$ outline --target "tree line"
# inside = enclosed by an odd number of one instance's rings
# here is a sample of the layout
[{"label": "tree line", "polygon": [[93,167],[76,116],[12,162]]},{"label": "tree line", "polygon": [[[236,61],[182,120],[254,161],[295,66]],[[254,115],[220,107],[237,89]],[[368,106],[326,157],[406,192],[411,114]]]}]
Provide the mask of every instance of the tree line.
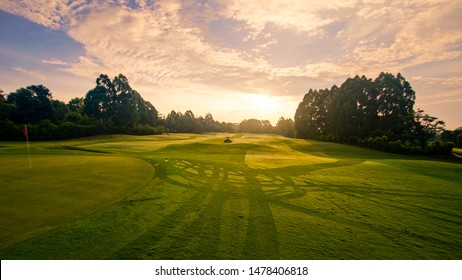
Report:
[{"label": "tree line", "polygon": [[67,104],[53,98],[51,91],[43,85],[33,85],[18,89],[6,95],[1,95],[0,136],[2,140],[16,140],[20,139],[23,126],[27,124],[30,138],[36,140],[43,140],[64,139],[111,133],[150,134],[161,133],[161,128],[157,126],[158,118],[158,112],[150,102],[144,100],[139,93],[131,88],[126,77],[121,74],[112,80],[106,75],[102,74],[96,80],[96,86],[87,93],[84,97],[71,99]]},{"label": "tree line", "polygon": [[111,80],[107,75],[101,74],[96,80],[96,84],[94,88],[88,91],[84,97],[75,97],[67,103],[54,99],[50,90],[42,85],[33,85],[18,89],[6,95],[0,90],[0,140],[21,140],[24,123],[28,125],[28,132],[31,139],[42,140],[65,139],[103,134],[112,134],[116,133],[142,135],[169,133],[240,132],[257,133],[278,133],[288,136],[293,136],[293,120],[281,118],[275,128],[266,120],[249,119],[237,124],[216,121],[210,113],[197,117],[190,109],[183,113],[172,111],[165,117],[160,115],[154,105],[143,99],[141,95],[131,87],[128,80],[124,75],[120,74]]},{"label": "tree line", "polygon": [[451,152],[455,142],[461,146],[460,136],[448,136],[445,142],[440,140],[431,141],[437,135],[441,135],[445,130],[445,123],[437,118],[429,115],[420,109],[414,110],[416,94],[407,80],[400,74],[395,75],[383,72],[373,80],[364,76],[357,76],[348,79],[339,87],[335,85],[330,89],[315,90],[311,89],[305,94],[296,111],[294,118],[295,137],[356,144],[376,149],[401,153],[414,154],[447,154]]},{"label": "tree line", "polygon": [[95,87],[87,92],[84,97],[73,98],[67,103],[54,99],[50,90],[42,85],[33,85],[18,89],[6,95],[0,90],[0,140],[22,140],[23,125],[27,124],[30,138],[36,140],[68,139],[103,134],[128,134],[143,135],[167,133],[202,133],[206,132],[251,133],[273,133],[291,137],[350,143],[387,151],[411,154],[449,154],[453,146],[462,147],[462,128],[451,131],[445,130],[445,123],[437,118],[429,115],[420,109],[414,110],[416,94],[408,81],[400,74],[382,73],[373,80],[364,76],[357,76],[348,79],[339,87],[335,85],[328,89],[310,89],[304,96],[295,113],[294,120],[281,117],[275,127],[267,120],[247,119],[237,124],[216,121],[210,113],[197,118],[191,110],[187,110],[183,113],[172,110],[167,116],[162,116],[151,103],[143,99],[141,95],[131,87],[127,78],[121,74],[111,79],[103,73],[97,78]]}]

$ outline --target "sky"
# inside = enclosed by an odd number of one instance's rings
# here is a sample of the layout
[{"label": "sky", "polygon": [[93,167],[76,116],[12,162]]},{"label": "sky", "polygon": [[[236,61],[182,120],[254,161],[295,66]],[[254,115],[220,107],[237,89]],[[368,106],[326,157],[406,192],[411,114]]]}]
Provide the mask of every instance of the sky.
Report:
[{"label": "sky", "polygon": [[274,126],[280,117],[292,118],[299,103],[309,89],[331,88],[334,84],[340,86],[347,78],[362,74],[373,79],[382,72],[401,73],[416,91],[416,102],[414,109],[420,108],[446,122],[446,129],[454,129],[462,125],[462,0],[427,0],[411,1],[345,0],[319,1],[297,0],[184,0],[114,0],[110,1],[86,0],[65,1],[53,0],[0,0],[0,89],[7,93],[32,84],[43,84],[51,90],[53,98],[66,102],[75,97],[82,97],[95,86],[95,80],[102,73],[114,77],[120,73],[125,75],[133,88],[165,115],[172,110],[183,112],[191,109],[197,117],[210,112],[216,121],[237,122],[251,118],[269,120]]}]

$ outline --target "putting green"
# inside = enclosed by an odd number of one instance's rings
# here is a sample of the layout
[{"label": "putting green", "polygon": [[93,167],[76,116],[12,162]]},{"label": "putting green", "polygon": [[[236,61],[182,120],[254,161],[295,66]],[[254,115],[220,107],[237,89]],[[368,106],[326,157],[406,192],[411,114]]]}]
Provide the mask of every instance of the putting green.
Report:
[{"label": "putting green", "polygon": [[29,169],[28,158],[23,156],[1,157],[2,167],[0,171],[0,224],[3,228],[0,232],[1,248],[38,235],[104,208],[120,200],[137,190],[148,182],[153,177],[153,167],[145,161],[134,158],[115,156],[73,156],[41,155],[32,157],[32,169]]}]

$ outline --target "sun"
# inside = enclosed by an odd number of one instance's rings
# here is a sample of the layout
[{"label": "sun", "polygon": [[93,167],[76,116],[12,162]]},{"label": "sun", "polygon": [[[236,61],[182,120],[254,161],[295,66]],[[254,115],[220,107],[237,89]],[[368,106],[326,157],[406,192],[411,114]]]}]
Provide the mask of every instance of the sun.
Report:
[{"label": "sun", "polygon": [[[219,108],[223,111],[219,116],[228,117],[228,118],[233,117],[232,122],[240,122],[245,119],[269,120],[275,126],[280,117],[289,118],[298,106],[298,100],[294,101],[287,97],[275,96],[265,92],[252,92],[250,93],[241,93],[229,94],[225,102],[223,102],[221,98],[214,107]],[[232,114],[226,113],[227,112],[232,112]]]},{"label": "sun", "polygon": [[270,96],[263,94],[252,94],[251,98],[253,106],[254,107],[256,111],[263,113],[271,112],[272,111],[276,108],[277,104],[276,100]]}]

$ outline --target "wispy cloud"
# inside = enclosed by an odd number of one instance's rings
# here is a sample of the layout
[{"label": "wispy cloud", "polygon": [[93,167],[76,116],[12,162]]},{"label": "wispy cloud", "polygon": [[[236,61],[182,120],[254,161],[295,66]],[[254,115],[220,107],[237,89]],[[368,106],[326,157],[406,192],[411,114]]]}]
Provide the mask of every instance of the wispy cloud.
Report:
[{"label": "wispy cloud", "polygon": [[[150,85],[153,89],[177,92],[200,92],[204,94],[213,94],[217,92],[262,93],[282,96],[299,97],[310,88],[328,87],[343,82],[349,75],[364,74],[374,78],[380,71],[400,72],[429,63],[452,60],[462,57],[462,6],[459,1],[446,0],[436,1],[429,0],[415,1],[347,0],[315,1],[295,0],[253,1],[245,0],[215,1],[169,0],[165,1],[117,0],[110,1],[90,0],[65,1],[51,0],[38,1],[28,0],[8,0],[0,2],[0,9],[15,14],[52,29],[63,31],[83,46],[86,52],[73,62],[60,59],[41,59],[41,63],[61,66],[61,70],[77,76],[93,78],[99,73],[117,74],[124,73],[133,81],[143,85]],[[446,71],[453,75],[441,78],[439,91],[444,95],[457,96],[460,76],[460,72]],[[410,82],[422,92],[422,100],[432,102],[428,92],[434,88],[431,83],[437,74],[427,70],[420,78]],[[413,77],[420,74],[413,70]]]},{"label": "wispy cloud", "polygon": [[57,65],[61,65],[66,66],[70,64],[68,62],[57,59],[46,60],[44,59],[40,61],[45,64]]},{"label": "wispy cloud", "polygon": [[88,10],[97,5],[90,0],[60,1],[62,0],[45,0],[41,1],[29,0],[23,0],[19,1],[11,0],[0,1],[0,9],[4,10],[11,13],[22,16],[34,22],[52,29],[61,30],[66,30],[70,25],[75,24],[79,14]]},{"label": "wispy cloud", "polygon": [[[123,72],[136,79],[158,84],[187,87],[195,83],[210,83],[215,85],[221,81],[229,84],[233,79],[235,84],[239,84],[243,78],[248,79],[254,74],[265,71],[266,64],[258,59],[248,57],[237,49],[221,49],[203,40],[200,29],[190,26],[181,26],[180,6],[170,2],[166,6],[161,5],[152,9],[135,12],[122,7],[108,7],[103,10],[94,10],[80,20],[80,24],[69,29],[68,33],[74,39],[82,43],[85,47],[89,56],[96,57],[101,61],[101,65],[113,70]],[[69,67],[73,73],[81,75],[89,75],[81,61]],[[84,69],[80,74],[77,70],[80,68]]]},{"label": "wispy cloud", "polygon": [[[235,0],[220,4],[204,4],[199,9],[196,4],[196,14],[200,12],[206,25],[196,26],[190,16],[195,13],[184,14],[183,8],[191,7],[191,2],[169,1],[115,1],[111,4],[95,1],[74,1],[69,4],[59,1],[5,1],[0,8],[18,14],[50,28],[65,30],[72,38],[83,44],[87,52],[87,59],[70,66],[69,72],[79,74],[77,69],[86,69],[80,65],[97,56],[103,66],[116,71],[126,71],[140,79],[162,83],[173,80],[218,81],[221,76],[225,82],[230,82],[227,77],[251,79],[255,76],[265,75],[268,81],[276,77],[283,78],[285,74],[320,78],[343,74],[367,73],[385,70],[396,72],[405,67],[436,60],[450,59],[461,55],[461,49],[450,48],[462,40],[462,32],[455,32],[459,29],[461,8],[456,1],[427,2],[423,1],[413,4],[397,1],[385,6],[379,1],[330,1],[324,2],[302,1],[253,1]],[[224,48],[204,40],[217,17],[217,12],[220,17],[243,22],[246,29],[241,40],[258,40],[259,45],[254,45],[251,52],[237,43],[233,46]],[[293,63],[284,67],[274,67],[274,60],[289,55]],[[283,55],[281,46],[289,45],[297,47],[298,52]],[[330,44],[323,47],[309,41]],[[295,32],[292,37],[285,36],[289,32]],[[215,77],[207,80],[206,75]],[[79,75],[87,75],[87,70]]]},{"label": "wispy cloud", "polygon": [[45,75],[44,74],[40,72],[35,70],[27,69],[20,67],[16,67],[15,66],[14,71],[20,74],[28,76],[39,80],[43,80],[45,79]]}]

